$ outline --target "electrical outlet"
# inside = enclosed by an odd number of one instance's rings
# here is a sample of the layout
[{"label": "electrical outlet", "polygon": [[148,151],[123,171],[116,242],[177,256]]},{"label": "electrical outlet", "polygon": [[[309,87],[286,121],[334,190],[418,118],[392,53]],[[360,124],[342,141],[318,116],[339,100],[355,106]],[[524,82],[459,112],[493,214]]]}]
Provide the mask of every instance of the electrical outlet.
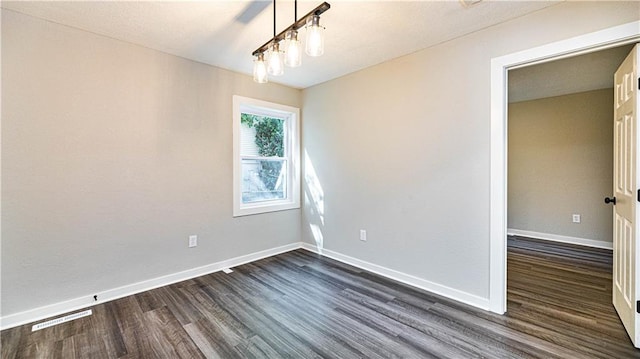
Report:
[{"label": "electrical outlet", "polygon": [[189,248],[196,247],[197,245],[198,238],[197,235],[190,235],[189,238]]},{"label": "electrical outlet", "polygon": [[572,217],[572,222],[575,223],[581,223],[581,215],[579,214],[573,214]]},{"label": "electrical outlet", "polygon": [[360,230],[360,240],[362,241],[366,241],[367,239],[367,235],[366,230]]}]

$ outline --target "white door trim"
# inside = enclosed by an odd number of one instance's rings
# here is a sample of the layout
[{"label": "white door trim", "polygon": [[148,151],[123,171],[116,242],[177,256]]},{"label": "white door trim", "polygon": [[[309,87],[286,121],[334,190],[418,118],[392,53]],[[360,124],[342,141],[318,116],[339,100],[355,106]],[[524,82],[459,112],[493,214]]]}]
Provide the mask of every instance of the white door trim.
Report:
[{"label": "white door trim", "polygon": [[507,70],[527,66],[605,49],[629,43],[640,41],[640,20],[595,32],[537,47],[491,59],[491,131],[490,204],[490,311],[502,314],[506,312],[506,275],[507,195]]}]

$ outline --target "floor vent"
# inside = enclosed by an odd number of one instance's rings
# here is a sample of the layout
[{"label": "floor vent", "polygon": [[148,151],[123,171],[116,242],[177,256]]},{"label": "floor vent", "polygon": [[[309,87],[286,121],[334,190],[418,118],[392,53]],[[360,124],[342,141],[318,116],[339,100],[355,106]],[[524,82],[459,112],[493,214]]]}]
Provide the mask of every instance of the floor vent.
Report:
[{"label": "floor vent", "polygon": [[233,272],[234,271],[228,268],[223,268],[222,270],[224,273],[229,274]]},{"label": "floor vent", "polygon": [[35,331],[53,326],[80,318],[92,315],[92,309],[72,314],[45,322],[37,324],[32,326],[32,332]]}]

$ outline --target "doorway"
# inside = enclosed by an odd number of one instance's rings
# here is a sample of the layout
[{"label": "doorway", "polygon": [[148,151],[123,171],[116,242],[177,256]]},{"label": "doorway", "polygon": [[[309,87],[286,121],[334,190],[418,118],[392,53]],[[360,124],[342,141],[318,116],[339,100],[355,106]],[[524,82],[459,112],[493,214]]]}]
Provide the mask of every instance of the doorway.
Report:
[{"label": "doorway", "polygon": [[610,205],[603,203],[603,197],[610,196],[613,186],[613,128],[612,124],[614,73],[632,49],[632,44],[508,71],[508,109],[507,234],[518,236],[608,249],[612,249],[613,222]]},{"label": "doorway", "polygon": [[[629,344],[625,330],[612,306],[613,272],[613,226],[612,205],[603,203],[604,197],[612,195],[614,144],[612,113],[614,106],[614,73],[632,49],[632,44],[508,71],[507,168],[507,318],[519,320],[533,316],[537,318],[535,331],[552,335],[568,347],[580,341],[575,350],[585,355],[625,357],[635,353]],[[615,353],[613,348],[627,351],[623,353]],[[606,322],[607,330],[602,329]]]},{"label": "doorway", "polygon": [[492,59],[491,66],[491,155],[490,221],[490,307],[491,311],[502,314],[506,312],[506,273],[507,205],[506,201],[507,197],[507,161],[507,130],[507,74],[509,70],[611,48],[640,41],[638,30],[640,22],[636,21],[585,35],[508,55]]}]

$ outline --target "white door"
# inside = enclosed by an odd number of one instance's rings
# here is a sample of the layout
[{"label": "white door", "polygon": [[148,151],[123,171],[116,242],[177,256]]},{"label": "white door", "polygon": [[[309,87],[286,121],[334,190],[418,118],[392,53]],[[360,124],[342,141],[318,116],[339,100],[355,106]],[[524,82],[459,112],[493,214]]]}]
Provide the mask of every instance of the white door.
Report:
[{"label": "white door", "polygon": [[637,311],[640,287],[636,281],[640,278],[638,274],[639,250],[637,243],[640,211],[636,210],[640,199],[640,187],[639,178],[636,174],[639,161],[636,141],[638,137],[637,119],[639,98],[638,97],[640,82],[638,78],[639,45],[637,44],[615,73],[614,96],[614,200],[606,199],[614,203],[613,272],[613,304],[636,348],[640,346],[640,315]]}]

